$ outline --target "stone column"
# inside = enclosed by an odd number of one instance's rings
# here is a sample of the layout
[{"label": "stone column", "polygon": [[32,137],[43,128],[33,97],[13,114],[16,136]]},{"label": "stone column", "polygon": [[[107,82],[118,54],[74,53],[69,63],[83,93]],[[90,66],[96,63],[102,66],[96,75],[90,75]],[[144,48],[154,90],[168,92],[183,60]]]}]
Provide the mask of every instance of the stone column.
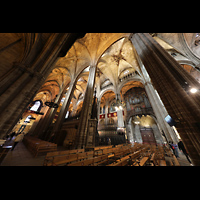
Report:
[{"label": "stone column", "polygon": [[99,77],[97,78],[98,84],[96,84],[97,92],[96,90],[97,102],[97,118],[99,122],[100,108],[100,102],[101,100],[99,98],[101,90],[100,87],[100,78]]},{"label": "stone column", "polygon": [[109,104],[108,98],[105,104],[105,125],[109,124],[108,111],[108,102]]},{"label": "stone column", "polygon": [[[32,47],[28,49],[21,63],[15,63],[13,67],[0,81],[1,90],[0,93],[0,119],[1,117],[0,126],[0,138],[1,138],[10,132],[17,122],[43,83],[45,79],[49,74],[52,69],[54,64],[58,57],[65,55],[68,50],[75,41],[79,36],[79,34],[67,33],[53,33],[45,44],[40,43],[42,40],[36,40]],[[8,81],[12,81],[8,84],[7,83]]]},{"label": "stone column", "polygon": [[128,138],[130,142],[130,143],[134,143],[134,139],[132,126],[132,122],[131,118],[132,120],[132,116],[127,124],[127,132]]},{"label": "stone column", "polygon": [[[121,111],[124,111],[120,109],[118,110],[117,111],[117,116],[118,124],[118,128],[124,128],[123,112]],[[121,97],[119,93],[118,95],[116,94],[116,98],[117,100],[117,96],[119,97],[118,98],[121,102]]]},{"label": "stone column", "polygon": [[134,48],[134,53],[136,57],[140,67],[145,82],[144,86],[150,102],[154,112],[159,125],[164,132],[165,136],[166,136],[168,141],[178,142],[177,137],[174,136],[174,133],[172,129],[167,123],[164,119],[168,114],[163,104],[157,94],[151,82],[151,80],[140,58]]},{"label": "stone column", "polygon": [[88,129],[86,137],[86,143],[85,148],[90,149],[94,148],[95,144],[95,134],[97,127],[97,119],[89,119],[88,122]]},{"label": "stone column", "polygon": [[60,112],[56,121],[53,128],[52,133],[55,134],[55,142],[59,142],[57,141],[59,138],[59,132],[60,134],[59,129],[60,131],[65,118],[67,112],[73,95],[76,84],[75,85],[76,81],[71,81],[73,82],[70,82],[69,88],[66,94],[66,96],[62,106]]},{"label": "stone column", "polygon": [[161,145],[162,143],[163,145],[163,140],[160,132],[156,124],[153,124],[152,127],[153,132],[155,137],[156,143]]},{"label": "stone column", "polygon": [[130,123],[131,125],[130,124],[131,130],[131,134],[132,132],[134,143],[136,140],[135,129],[133,124],[132,121],[132,116],[131,119]]},{"label": "stone column", "polygon": [[84,100],[81,113],[78,130],[77,129],[76,139],[75,144],[76,142],[76,148],[85,148],[86,144],[86,140],[88,129],[88,120],[90,119],[91,115],[92,107],[92,103],[94,90],[96,71],[96,66],[90,66],[89,73],[89,74],[86,91],[85,93]]},{"label": "stone column", "polygon": [[199,126],[200,118],[200,93],[191,94],[188,90],[190,85],[190,87],[200,88],[200,84],[170,55],[147,33],[136,33],[131,36],[131,40],[148,73],[154,86],[158,93],[169,114],[177,123],[176,127],[191,158],[194,165],[200,165],[200,124]]},{"label": "stone column", "polygon": [[140,130],[140,127],[137,123],[135,126],[135,134],[136,140],[135,138],[136,142],[140,143],[144,143],[143,142]]},{"label": "stone column", "polygon": [[[42,128],[44,124],[43,122],[48,114],[50,109],[46,106],[39,112],[43,112],[45,114],[43,115],[38,116],[38,119],[35,120],[30,129],[28,132],[28,135],[32,135],[36,136],[34,135],[39,135],[38,132],[41,131],[41,126]],[[45,111],[42,111],[43,110]]]},{"label": "stone column", "polygon": [[[48,130],[54,118],[58,108],[49,108],[45,116],[42,120],[40,124],[38,124],[37,129],[33,132],[39,136],[39,138],[46,140],[48,140],[50,136],[51,131]],[[55,100],[55,103],[59,105],[64,94],[65,94],[67,86],[66,85],[62,91],[60,91]],[[42,126],[42,130],[41,128]]]},{"label": "stone column", "polygon": [[125,103],[126,103],[127,112],[128,111],[132,110],[131,109],[130,104],[128,99]]},{"label": "stone column", "polygon": [[155,114],[159,124],[161,128],[164,132],[166,136],[168,141],[172,141],[177,143],[178,141],[174,134],[173,130],[172,129],[167,123],[164,119],[168,114],[164,107],[162,106],[161,102],[158,98],[158,97],[155,92],[155,90],[150,82],[145,84],[145,89],[146,91],[150,101]]}]

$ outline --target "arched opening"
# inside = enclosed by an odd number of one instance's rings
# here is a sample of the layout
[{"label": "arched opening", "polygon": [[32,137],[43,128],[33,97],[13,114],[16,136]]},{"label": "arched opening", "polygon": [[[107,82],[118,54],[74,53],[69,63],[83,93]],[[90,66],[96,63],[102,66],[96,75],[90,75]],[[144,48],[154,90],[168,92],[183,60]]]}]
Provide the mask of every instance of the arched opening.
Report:
[{"label": "arched opening", "polygon": [[132,119],[132,123],[134,124],[135,130],[135,136],[136,142],[140,136],[138,135],[141,134],[141,140],[143,144],[150,144],[155,145],[157,144],[155,136],[155,132],[154,131],[157,127],[155,120],[149,115],[142,115],[141,117],[137,116],[134,116]]},{"label": "arched opening", "polygon": [[39,112],[42,106],[42,102],[40,100],[36,100],[34,103],[34,105],[29,109],[32,111],[38,111]]},{"label": "arched opening", "polygon": [[29,123],[30,121],[31,115],[28,115],[24,121],[24,123]]}]

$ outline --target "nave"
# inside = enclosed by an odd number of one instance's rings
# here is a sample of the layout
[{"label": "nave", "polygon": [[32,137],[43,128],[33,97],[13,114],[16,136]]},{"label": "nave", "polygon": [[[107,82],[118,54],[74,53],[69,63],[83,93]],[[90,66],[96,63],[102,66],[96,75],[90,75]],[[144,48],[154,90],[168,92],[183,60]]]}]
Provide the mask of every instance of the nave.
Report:
[{"label": "nave", "polygon": [[[24,165],[28,163],[27,159],[34,161],[43,155],[41,167],[44,162],[46,154],[52,151],[65,151],[71,149],[84,149],[83,153],[62,152],[65,154],[51,156],[55,165],[96,165],[119,165],[122,160],[128,165],[134,165],[135,161],[139,165],[160,165],[165,162],[167,166],[171,163],[165,157],[171,157],[165,149],[159,149],[159,145],[182,144],[182,151],[190,156],[193,165],[200,167],[200,53],[200,33],[0,33],[0,119],[0,146],[8,137],[22,133],[35,139],[28,138],[21,144],[17,144],[16,148],[23,146],[26,156],[21,160]],[[6,156],[4,162],[10,156],[10,162],[23,155],[21,151],[17,154],[17,148],[12,153],[8,148],[0,149],[0,155]],[[149,143],[157,145],[161,155],[157,156],[157,149],[152,147],[136,149],[127,145],[117,146],[115,145],[137,143],[142,144]],[[96,147],[108,145],[113,145],[107,150],[101,150],[102,155],[95,155]],[[99,162],[100,156],[104,157],[107,162],[103,163],[103,157]],[[133,153],[141,150],[138,157]],[[159,162],[154,163],[154,156]],[[131,154],[137,158],[130,158]],[[86,160],[92,163],[86,164]],[[10,165],[20,164],[16,162]]]},{"label": "nave", "polygon": [[[168,147],[165,146],[145,145],[135,143],[133,147],[131,144],[126,144],[116,145],[115,147],[111,145],[95,147],[93,151],[85,151],[85,149],[73,150],[68,150],[58,147],[57,151],[49,152],[41,152],[36,156],[25,145],[24,142],[20,142],[13,151],[9,151],[4,159],[1,164],[1,166],[191,166],[182,152],[179,151],[179,158],[176,158]],[[12,145],[13,142],[8,141],[6,145]]]}]

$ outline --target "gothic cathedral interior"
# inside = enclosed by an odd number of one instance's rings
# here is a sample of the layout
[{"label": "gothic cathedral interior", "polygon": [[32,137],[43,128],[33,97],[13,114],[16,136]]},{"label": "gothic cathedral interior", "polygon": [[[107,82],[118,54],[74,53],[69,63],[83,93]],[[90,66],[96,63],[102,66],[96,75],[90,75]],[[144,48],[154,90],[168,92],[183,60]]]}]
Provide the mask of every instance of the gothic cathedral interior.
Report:
[{"label": "gothic cathedral interior", "polygon": [[[94,160],[101,156],[100,162],[106,161],[106,165],[142,165],[146,162],[151,163],[157,155],[157,159],[161,164],[162,151],[164,156],[168,154],[166,148],[173,154],[169,147],[182,141],[193,165],[200,165],[200,37],[200,33],[0,33],[0,141],[6,141],[7,136],[14,132],[18,135],[23,132],[24,136],[23,142],[27,149],[33,151],[35,143],[42,140],[45,147],[45,143],[56,145],[57,150],[51,148],[45,152],[57,152],[59,148],[66,152],[78,150],[80,151],[77,155],[93,151],[92,158],[80,159],[73,162],[68,162],[68,166],[81,162],[84,166],[83,161],[87,160],[90,165],[98,165],[99,161]],[[117,157],[119,151],[113,150],[120,147],[124,156]],[[62,158],[54,155],[55,163],[60,163]],[[139,150],[141,158],[136,155]],[[170,160],[164,159],[168,165]],[[172,165],[178,160],[173,159]],[[104,154],[108,157],[103,158]]]}]

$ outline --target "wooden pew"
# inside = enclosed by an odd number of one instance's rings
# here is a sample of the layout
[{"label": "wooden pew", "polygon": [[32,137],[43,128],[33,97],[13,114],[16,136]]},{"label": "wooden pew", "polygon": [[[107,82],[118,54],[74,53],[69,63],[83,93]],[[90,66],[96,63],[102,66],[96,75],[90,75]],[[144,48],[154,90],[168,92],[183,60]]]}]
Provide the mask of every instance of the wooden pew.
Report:
[{"label": "wooden pew", "polygon": [[164,160],[160,160],[159,165],[160,166],[167,166],[166,163],[166,161]]},{"label": "wooden pew", "polygon": [[33,154],[35,158],[38,154],[38,153],[42,152],[55,151],[57,150],[57,144],[56,144],[49,142],[41,140],[40,139],[29,136],[25,136],[23,140],[23,142],[27,148],[32,154],[33,152]]},{"label": "wooden pew", "polygon": [[115,161],[120,158],[125,156],[130,153],[130,150],[128,149],[124,149],[116,151],[114,153],[114,159]]},{"label": "wooden pew", "polygon": [[[67,166],[88,166],[86,165],[96,166],[104,164],[108,164],[108,162],[112,160],[109,159],[112,158],[115,152],[116,152],[120,153],[121,157],[126,156],[124,155],[130,154],[131,146],[122,146],[124,147],[112,148],[103,148],[102,151],[103,154],[101,155],[95,156],[92,160],[91,155],[92,157],[92,152],[86,152],[89,154],[85,157],[84,158],[85,160],[80,161],[76,160],[75,162],[67,164]],[[87,160],[91,160],[89,161],[85,161]],[[66,161],[67,160],[63,161],[66,162]],[[80,154],[79,157],[80,159]],[[93,164],[92,162],[93,159]],[[98,148],[97,150],[99,150]],[[94,153],[93,155],[95,155]],[[91,163],[89,162],[91,161]],[[95,150],[94,151],[95,153]]]},{"label": "wooden pew", "polygon": [[153,153],[151,157],[150,161],[154,167],[155,165],[156,167],[155,154],[156,153]]},{"label": "wooden pew", "polygon": [[52,160],[47,163],[46,166],[52,166],[67,165],[73,162],[76,163],[74,162],[82,161],[86,159],[93,158],[94,152],[92,151],[88,151],[90,152],[85,152],[73,154],[66,155],[54,156]]},{"label": "wooden pew", "polygon": [[[166,166],[167,164],[165,160],[165,158],[167,150],[165,149],[161,146],[157,147],[158,146],[142,145],[138,144],[133,146],[129,145],[121,145],[117,147],[109,148],[103,148],[102,151],[102,155],[95,155],[95,150],[86,152],[81,151],[80,153],[65,155],[52,154],[48,153],[52,158],[49,162],[48,160],[47,166],[52,166],[50,165],[57,166],[61,165],[72,166],[97,166],[101,165],[112,166],[145,166],[149,165],[160,166]],[[173,157],[171,157],[172,161],[178,165],[179,164],[175,161]],[[99,150],[98,148],[97,151]]]},{"label": "wooden pew", "polygon": [[69,155],[55,156],[52,161],[52,162],[47,163],[47,166],[54,166],[65,165],[69,163],[74,162],[78,160],[78,154],[71,154]]},{"label": "wooden pew", "polygon": [[142,159],[132,166],[144,166],[147,161],[148,161],[149,157],[143,157]]},{"label": "wooden pew", "polygon": [[118,159],[116,163],[109,164],[108,166],[125,166],[129,164],[129,158],[130,160],[129,156],[127,156],[123,157],[123,158],[119,160]]},{"label": "wooden pew", "polygon": [[112,149],[113,148],[112,145],[108,145],[110,146],[95,147],[94,150],[94,156],[96,156],[105,154],[107,148],[108,149]]},{"label": "wooden pew", "polygon": [[152,155],[150,161],[153,165],[154,166],[173,166],[173,163],[171,159],[173,156],[173,155],[169,149],[167,147],[160,145],[161,146],[157,146],[154,150]]},{"label": "wooden pew", "polygon": [[108,164],[109,160],[109,159],[108,155],[104,155],[96,157],[94,159],[94,166],[98,166],[104,164]]},{"label": "wooden pew", "polygon": [[89,158],[91,159],[88,159],[76,162],[68,164],[67,166],[88,166],[92,165],[93,167],[94,163],[94,159],[93,158]]},{"label": "wooden pew", "polygon": [[46,154],[44,161],[43,166],[47,166],[49,162],[52,163],[54,157],[56,156],[60,156],[74,154],[80,153],[84,152],[84,149],[74,149],[76,150],[72,150],[58,151],[50,152]]},{"label": "wooden pew", "polygon": [[100,150],[110,148],[112,148],[112,145],[107,145],[109,146],[103,146],[95,147],[94,150],[97,151],[95,150]]},{"label": "wooden pew", "polygon": [[40,144],[42,145],[38,145],[35,150],[35,156],[36,158],[38,154],[42,152],[55,151],[57,151],[57,144]]},{"label": "wooden pew", "polygon": [[108,162],[108,156],[106,155],[102,155],[104,156],[93,157],[95,158],[89,158],[84,160],[71,163],[66,166],[97,166],[101,165],[105,163],[107,164]]},{"label": "wooden pew", "polygon": [[135,148],[131,147],[131,148],[123,150],[122,148],[122,150],[118,149],[118,151],[114,152],[114,162],[108,165],[109,166],[120,166],[131,165],[136,158],[140,157],[141,153],[146,149],[144,148],[145,149],[141,149],[137,151],[135,151]]},{"label": "wooden pew", "polygon": [[129,155],[130,161],[129,159],[130,165],[133,165],[134,161],[138,158],[140,157],[141,151],[142,150],[139,150]]}]

